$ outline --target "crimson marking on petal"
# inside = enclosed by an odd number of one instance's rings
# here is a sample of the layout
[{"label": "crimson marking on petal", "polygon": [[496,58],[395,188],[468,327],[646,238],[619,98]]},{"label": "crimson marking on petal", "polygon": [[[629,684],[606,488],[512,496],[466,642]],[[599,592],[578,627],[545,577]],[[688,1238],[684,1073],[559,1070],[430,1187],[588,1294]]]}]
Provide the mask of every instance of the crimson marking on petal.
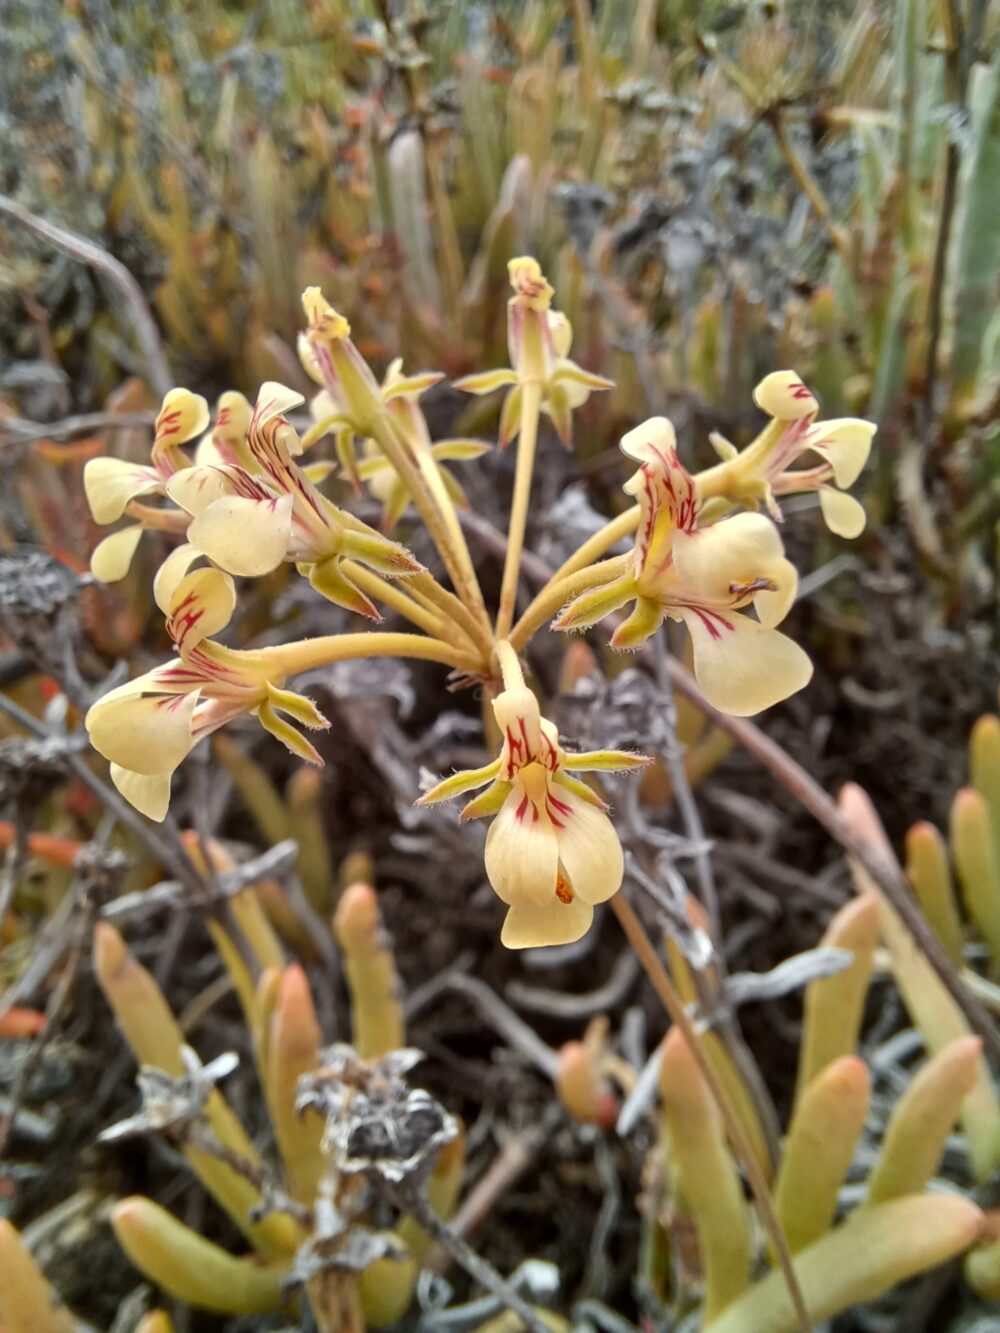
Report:
[{"label": "crimson marking on petal", "polygon": [[721,628],[732,632],[735,628],[733,624],[717,611],[708,608],[688,605],[687,609],[691,610],[697,615],[712,638],[718,640],[722,638]]},{"label": "crimson marking on petal", "polygon": [[800,399],[812,397],[812,394],[805,384],[800,381],[797,381],[789,385],[789,390],[793,398]]},{"label": "crimson marking on petal", "polygon": [[546,809],[551,822],[559,829],[565,829],[572,814],[572,807],[561,801],[549,792],[546,799]]},{"label": "crimson marking on petal", "polygon": [[528,808],[529,802],[527,795],[525,795],[522,799],[515,812],[515,818],[519,821],[523,821]]},{"label": "crimson marking on petal", "polygon": [[155,424],[154,447],[159,444],[167,437],[177,434],[182,413],[180,407],[165,413],[161,413]]}]

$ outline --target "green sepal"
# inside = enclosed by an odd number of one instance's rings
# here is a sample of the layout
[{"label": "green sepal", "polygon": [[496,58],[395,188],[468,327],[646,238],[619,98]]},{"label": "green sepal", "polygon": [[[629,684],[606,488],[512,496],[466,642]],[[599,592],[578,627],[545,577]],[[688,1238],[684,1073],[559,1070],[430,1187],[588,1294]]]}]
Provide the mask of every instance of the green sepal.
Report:
[{"label": "green sepal", "polygon": [[311,699],[296,692],[279,688],[268,682],[267,687],[268,701],[272,707],[293,718],[301,724],[311,729],[324,729],[330,726],[328,719],[321,713]]},{"label": "green sepal", "polygon": [[631,651],[636,649],[661,626],[665,613],[659,603],[645,597],[639,597],[631,614],[617,629],[611,639],[611,647],[619,651]]},{"label": "green sepal", "polygon": [[300,566],[300,572],[307,574],[310,584],[325,598],[347,610],[377,621],[382,619],[377,609],[367,596],[343,575],[340,569],[340,557],[334,556],[321,562]]},{"label": "green sepal", "polygon": [[561,442],[566,449],[572,448],[572,411],[568,394],[565,389],[556,383],[550,382],[546,400],[546,407]]},{"label": "green sepal", "polygon": [[504,781],[497,780],[478,796],[469,802],[460,813],[459,820],[463,822],[473,819],[497,814],[503,805],[512,787],[512,783]]},{"label": "green sepal", "polygon": [[560,382],[570,382],[581,386],[593,391],[606,391],[615,387],[615,381],[587,371],[571,361],[563,361],[558,367],[550,379],[550,385],[554,385]]},{"label": "green sepal", "polygon": [[418,396],[444,379],[445,375],[440,372],[426,372],[419,374],[400,378],[382,390],[383,400],[388,403],[395,398],[410,396]]},{"label": "green sepal", "polygon": [[552,781],[574,794],[579,798],[603,811],[609,809],[605,801],[588,785],[578,779],[571,777],[566,771],[555,774]]},{"label": "green sepal", "polygon": [[511,369],[506,368],[467,376],[455,381],[453,387],[472,394],[479,395],[488,394],[500,388],[518,384],[518,375]]},{"label": "green sepal", "polygon": [[500,768],[500,757],[487,765],[475,770],[461,770],[434,786],[415,801],[416,806],[429,806],[455,797],[494,780]]},{"label": "green sepal", "polygon": [[565,762],[566,769],[576,771],[596,771],[619,772],[631,771],[646,767],[652,762],[652,757],[615,750],[599,750],[595,751],[567,754]]},{"label": "green sepal", "polygon": [[306,761],[322,766],[323,760],[313,745],[285,719],[279,716],[270,702],[264,702],[257,710],[256,715],[262,726],[273,736],[288,748],[292,753]]},{"label": "green sepal", "polygon": [[617,610],[636,595],[633,576],[628,573],[609,583],[587,591],[572,599],[553,622],[551,627],[557,630],[571,630],[587,628]]},{"label": "green sepal", "polygon": [[400,577],[421,572],[424,568],[403,546],[372,530],[360,530],[352,529],[344,532],[341,541],[341,555],[360,561],[385,577]]},{"label": "green sepal", "polygon": [[359,470],[354,433],[350,426],[346,426],[336,431],[335,442],[336,452],[344,472],[350,481],[356,492],[360,492],[362,488],[361,474]]},{"label": "green sepal", "polygon": [[456,438],[441,441],[433,445],[431,451],[435,459],[439,461],[465,461],[479,458],[491,450],[492,446],[486,442],[472,439]]},{"label": "green sepal", "polygon": [[518,434],[520,427],[520,407],[522,391],[520,385],[516,384],[505,397],[501,414],[498,437],[500,448],[505,449]]}]

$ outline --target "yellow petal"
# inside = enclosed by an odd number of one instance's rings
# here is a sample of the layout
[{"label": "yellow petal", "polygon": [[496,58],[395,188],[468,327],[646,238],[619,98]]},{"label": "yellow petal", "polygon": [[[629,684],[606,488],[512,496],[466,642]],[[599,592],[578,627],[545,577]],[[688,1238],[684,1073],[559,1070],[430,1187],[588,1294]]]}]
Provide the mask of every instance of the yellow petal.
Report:
[{"label": "yellow petal", "polygon": [[189,543],[185,543],[175,549],[162,563],[154,579],[153,589],[155,602],[166,617],[170,615],[173,598],[177,588],[195,562],[203,558],[202,553]]},{"label": "yellow petal", "polygon": [[112,762],[110,766],[110,776],[113,784],[123,797],[136,809],[150,819],[160,823],[165,817],[169,806],[172,774],[145,775],[136,773]]},{"label": "yellow petal", "polygon": [[340,418],[340,410],[327,390],[323,389],[310,400],[308,407],[309,414],[316,424],[332,419]]},{"label": "yellow petal", "polygon": [[825,486],[819,493],[820,505],[826,525],[834,534],[847,539],[853,539],[859,536],[866,526],[866,512],[862,504],[849,494]]},{"label": "yellow petal", "polygon": [[528,795],[521,781],[517,781],[488,831],[485,846],[485,866],[488,878],[498,896],[509,904],[547,904],[552,902],[557,881],[559,850],[556,830],[546,815]]},{"label": "yellow petal", "polygon": [[521,687],[502,691],[493,702],[494,715],[504,743],[501,759],[501,768],[504,776],[510,778],[520,768],[538,757],[542,748],[542,736],[540,710],[536,697],[529,688]]},{"label": "yellow petal", "polygon": [[624,869],[623,852],[616,832],[607,814],[562,785],[554,782],[552,797],[559,805],[553,818],[564,824],[558,831],[559,856],[575,897],[590,905],[606,901],[620,888]]},{"label": "yellow petal", "polygon": [[166,491],[170,499],[188,514],[198,516],[219,499],[239,492],[240,474],[242,470],[225,465],[197,466],[182,469],[169,478],[166,485]]},{"label": "yellow petal", "polygon": [[860,419],[844,418],[816,423],[808,432],[803,441],[803,445],[828,459],[833,468],[836,485],[843,489],[850,487],[858,478],[868,459],[877,427],[873,423]]},{"label": "yellow petal", "polygon": [[783,560],[784,553],[781,538],[774,523],[762,514],[744,512],[690,533],[676,533],[673,543],[674,569],[678,600],[709,606],[734,605],[739,598],[738,589],[770,575],[771,569]]},{"label": "yellow petal", "polygon": [[737,612],[717,613],[687,609],[681,613],[691,636],[694,652],[694,672],[698,685],[711,705],[734,716],[751,716],[787,698],[809,683],[813,668],[808,656],[794,641],[779,632]]},{"label": "yellow petal", "polygon": [[510,905],[501,933],[501,943],[511,949],[551,946],[575,942],[585,934],[593,921],[593,907],[578,899],[566,904],[555,898],[544,906],[521,904]]},{"label": "yellow petal", "polygon": [[795,567],[790,561],[783,559],[770,566],[767,575],[774,585],[774,590],[766,590],[759,592],[754,596],[753,603],[759,619],[765,626],[773,628],[782,622],[794,603],[798,589],[798,573]]},{"label": "yellow petal", "polygon": [[203,568],[187,575],[178,585],[171,600],[167,629],[182,656],[188,653],[202,640],[215,634],[229,623],[235,608],[236,596],[233,580],[219,569]]},{"label": "yellow petal", "polygon": [[222,568],[235,575],[258,576],[269,572],[278,566],[286,556],[291,535],[292,495],[283,495],[280,499],[264,501],[232,496],[220,498],[194,520],[188,531],[189,541]]},{"label": "yellow petal", "polygon": [[653,417],[627,433],[620,442],[621,451],[639,463],[652,462],[662,463],[665,456],[676,450],[676,435],[671,422],[666,417]]},{"label": "yellow petal", "polygon": [[196,395],[183,388],[174,388],[166,394],[155,423],[154,450],[178,446],[207,430],[211,419],[207,401],[200,395]]},{"label": "yellow petal", "polygon": [[319,286],[305,288],[302,294],[302,303],[309,325],[309,336],[326,341],[336,340],[350,335],[350,327],[349,322],[327,302]]},{"label": "yellow petal", "polygon": [[126,576],[143,531],[142,525],[132,525],[116,531],[101,541],[94,551],[91,558],[91,571],[95,579],[104,584],[117,582]]},{"label": "yellow petal", "polygon": [[136,773],[152,776],[172,772],[185,758],[191,747],[191,723],[198,697],[197,690],[185,695],[166,695],[158,689],[155,673],[149,673],[107,694],[89,709],[84,723],[94,748],[109,760]]},{"label": "yellow petal", "polygon": [[195,469],[223,466],[229,461],[221,452],[212,434],[206,434],[195,449],[194,455]]},{"label": "yellow petal", "polygon": [[279,416],[284,416],[304,402],[303,395],[277,382],[269,381],[261,385],[254,410],[251,427],[258,430]]},{"label": "yellow petal", "polygon": [[242,393],[235,391],[226,391],[220,396],[216,408],[216,416],[213,433],[228,441],[244,441],[248,431],[252,413],[251,405]]},{"label": "yellow petal", "polygon": [[796,372],[789,370],[774,371],[763,379],[756,387],[753,394],[754,401],[760,409],[775,419],[792,421],[808,416],[818,411],[818,402]]},{"label": "yellow petal", "polygon": [[84,468],[84,488],[88,504],[95,521],[102,525],[117,521],[123,514],[129,501],[137,496],[162,490],[162,480],[153,468],[129,463],[116,458],[102,457],[89,460]]},{"label": "yellow petal", "polygon": [[572,325],[564,313],[550,310],[547,317],[550,336],[556,356],[560,358],[567,358],[571,349],[572,341]]}]

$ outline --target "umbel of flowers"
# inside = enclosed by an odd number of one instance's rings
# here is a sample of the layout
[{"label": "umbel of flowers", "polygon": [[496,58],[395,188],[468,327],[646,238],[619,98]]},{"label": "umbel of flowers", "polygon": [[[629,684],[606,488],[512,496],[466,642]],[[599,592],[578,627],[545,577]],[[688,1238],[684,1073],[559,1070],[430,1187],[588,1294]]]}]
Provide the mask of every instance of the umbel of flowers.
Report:
[{"label": "umbel of flowers", "polygon": [[[607,624],[612,649],[635,650],[668,619],[683,625],[691,639],[695,677],[709,704],[735,715],[753,715],[806,687],[813,671],[805,651],[780,628],[795,601],[799,577],[782,547],[780,497],[814,491],[829,528],[844,538],[861,533],[865,512],[847,490],[864,467],[876,427],[859,419],[818,420],[818,402],[794,371],[775,371],[759,384],[754,399],[769,420],[743,450],[713,434],[718,464],[694,473],[681,462],[671,422],[655,417],[625,434],[619,446],[633,467],[623,489],[635,502],[572,555],[527,605],[519,604],[521,564],[541,419],[548,417],[564,445],[572,445],[572,414],[612,383],[569,359],[573,333],[535,259],[512,260],[508,324],[510,367],[467,377],[457,386],[475,394],[504,388],[498,440],[518,450],[499,606],[488,608],[459,514],[469,501],[444,463],[473,460],[490,448],[483,440],[432,440],[420,398],[442,378],[433,371],[407,375],[396,361],[380,384],[351,339],[349,324],[312,288],[302,297],[306,318],[298,347],[304,369],[320,385],[301,433],[294,416],[303,398],[278,383],[263,384],[254,407],[238,393],[222,394],[213,423],[205,400],[179,387],[167,394],[157,420],[149,465],[102,457],[88,463],[84,486],[95,519],[103,525],[129,519],[96,547],[91,568],[106,583],[125,577],[143,531],[152,529],[179,542],[155,576],[154,593],[176,653],[172,659],[108,693],[89,710],[85,725],[122,795],[153,820],[165,817],[174,773],[197,742],[240,715],[250,715],[301,759],[321,765],[322,755],[305,733],[329,726],[312,702],[286,686],[290,678],[315,666],[350,658],[393,656],[429,660],[450,669],[454,683],[484,685],[502,737],[500,754],[481,769],[448,777],[420,799],[424,806],[482,787],[459,817],[492,817],[485,845],[485,874],[508,909],[501,939],[511,948],[571,941],[588,930],[595,906],[618,891],[624,870],[620,843],[604,799],[574,774],[581,771],[627,772],[647,762],[640,756],[610,751],[569,753],[521,674],[534,635],[548,625],[567,632]],[[237,579],[257,578],[286,563],[324,599],[371,623],[390,615],[409,624],[245,648],[218,641],[238,611]],[[437,555],[427,569],[386,533],[405,523],[422,525]],[[366,487],[383,503],[382,532],[370,527],[337,498]],[[629,533],[635,536],[628,556],[607,555]],[[329,440],[335,457],[306,460]]]}]

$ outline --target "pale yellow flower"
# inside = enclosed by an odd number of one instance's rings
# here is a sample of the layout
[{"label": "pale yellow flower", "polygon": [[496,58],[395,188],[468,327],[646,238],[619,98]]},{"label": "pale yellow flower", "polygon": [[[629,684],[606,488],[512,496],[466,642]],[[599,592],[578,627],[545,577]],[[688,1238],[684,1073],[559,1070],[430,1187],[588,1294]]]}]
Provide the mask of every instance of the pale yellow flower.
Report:
[{"label": "pale yellow flower", "polygon": [[[679,462],[672,425],[664,418],[653,418],[623,437],[621,448],[641,466],[624,488],[639,501],[641,514],[636,536],[632,569],[620,578],[575,598],[555,622],[556,629],[574,629],[591,625],[630,601],[636,605],[612,638],[614,648],[632,649],[657,630],[665,618],[683,622],[692,640],[694,676],[710,704],[737,717],[755,714],[803,688],[812,676],[812,666],[804,650],[776,629],[793,603],[797,587],[796,569],[785,557],[780,536],[772,521],[760,514],[742,513],[704,527],[699,525],[700,502],[695,482]],[[752,606],[756,619],[742,612]]]},{"label": "pale yellow flower", "polygon": [[232,578],[214,568],[190,569],[200,556],[194,548],[183,545],[170,556],[158,572],[154,593],[179,656],[109,692],[89,709],[85,723],[92,744],[111,764],[111,777],[116,787],[129,802],[153,820],[163,820],[168,807],[172,774],[197,742],[241,714],[254,714],[264,727],[300,757],[318,764],[323,762],[312,744],[292,725],[292,721],[311,729],[330,725],[308,698],[283,689],[284,680],[266,654],[228,649],[209,638],[228,625],[236,602]]},{"label": "pale yellow flower", "polygon": [[508,268],[514,293],[508,303],[508,340],[510,367],[468,376],[455,382],[455,387],[477,395],[485,395],[503,387],[508,389],[501,413],[499,436],[500,448],[506,448],[519,433],[522,385],[530,379],[542,384],[541,410],[550,417],[563,445],[570,447],[572,439],[572,413],[587,401],[592,391],[612,389],[613,381],[586,371],[569,358],[572,339],[572,328],[566,316],[550,309],[553,292],[534,258],[522,257],[510,261]]},{"label": "pale yellow flower", "polygon": [[[150,465],[135,464],[113,457],[102,457],[89,460],[84,471],[84,490],[94,520],[103,526],[113,523],[123,516],[130,502],[142,496],[165,493],[166,483],[175,472],[190,465],[180,446],[205,431],[210,419],[206,400],[180,387],[167,392],[155,423]],[[144,528],[140,523],[127,526],[111,534],[98,545],[91,558],[91,570],[97,580],[106,584],[125,578]]]},{"label": "pale yellow flower", "polygon": [[461,819],[495,815],[486,838],[485,869],[496,894],[509,906],[500,940],[510,949],[568,943],[580,938],[591,926],[594,906],[610,898],[621,887],[624,855],[603,801],[590,787],[570,775],[576,771],[619,771],[641,767],[649,761],[643,757],[610,750],[569,755],[560,747],[557,728],[541,716],[536,698],[526,687],[502,692],[492,704],[504,740],[499,758],[482,769],[457,773],[425,794],[417,804],[430,805],[482,786],[487,788],[462,811]]},{"label": "pale yellow flower", "polygon": [[[858,478],[869,456],[877,426],[860,418],[844,418],[816,421],[819,405],[813,394],[794,371],[787,370],[770,373],[754,390],[755,403],[773,419],[755,441],[741,451],[716,433],[711,440],[723,462],[699,476],[697,483],[700,497],[725,496],[732,501],[753,506],[763,502],[777,522],[783,518],[776,496],[817,491],[823,517],[830,530],[841,537],[855,538],[864,530],[866,518],[863,506],[846,492]],[[812,454],[820,460],[817,465],[805,468],[792,466],[805,454]]]},{"label": "pale yellow flower", "polygon": [[324,597],[354,612],[379,620],[378,610],[343,570],[345,559],[359,560],[387,578],[411,574],[422,568],[406,550],[333,505],[294,460],[302,451],[301,441],[284,414],[303,401],[300,394],[271,381],[262,386],[247,430],[246,447],[254,470],[233,464],[196,465],[175,474],[167,484],[168,495],[193,518],[187,533],[189,543],[222,569],[236,575],[259,576],[269,572],[285,561],[292,561]]},{"label": "pale yellow flower", "polygon": [[[310,401],[309,409],[315,423],[303,442],[309,445],[328,432],[334,433],[337,453],[345,473],[359,487],[363,484],[383,504],[382,531],[389,534],[396,525],[411,502],[409,490],[377,443],[371,439],[363,440],[361,460],[357,457],[354,430],[344,414],[338,411],[329,391],[323,390]],[[473,439],[449,439],[433,443],[418,400],[422,393],[444,377],[434,372],[409,376],[402,375],[402,359],[397,358],[389,366],[380,388],[388,417],[396,422],[412,451],[439,464],[448,461],[465,461],[481,457],[491,446]],[[468,501],[464,491],[448,469],[439,467],[441,480],[452,502],[467,509]]]}]

